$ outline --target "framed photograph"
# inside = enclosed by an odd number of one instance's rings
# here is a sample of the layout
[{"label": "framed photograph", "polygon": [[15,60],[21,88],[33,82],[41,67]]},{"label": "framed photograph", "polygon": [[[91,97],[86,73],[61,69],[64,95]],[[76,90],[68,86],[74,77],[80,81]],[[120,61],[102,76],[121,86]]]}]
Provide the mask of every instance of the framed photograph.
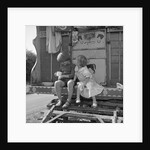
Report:
[{"label": "framed photograph", "polygon": [[8,71],[9,69],[8,80],[8,142],[99,142],[142,142],[142,75],[142,8],[47,8],[8,8]]}]

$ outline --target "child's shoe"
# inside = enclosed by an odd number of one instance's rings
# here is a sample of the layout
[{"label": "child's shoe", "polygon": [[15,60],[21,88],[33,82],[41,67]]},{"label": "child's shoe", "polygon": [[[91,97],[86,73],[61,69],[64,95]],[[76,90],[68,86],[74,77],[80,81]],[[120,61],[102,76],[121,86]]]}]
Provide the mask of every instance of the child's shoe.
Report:
[{"label": "child's shoe", "polygon": [[59,100],[58,101],[56,105],[57,106],[61,106],[62,102],[63,101]]},{"label": "child's shoe", "polygon": [[82,101],[80,99],[76,99],[76,103],[80,103]]},{"label": "child's shoe", "polygon": [[97,107],[97,102],[93,102],[92,107],[95,108]]},{"label": "child's shoe", "polygon": [[69,107],[71,102],[72,101],[67,100],[66,103],[61,107],[64,109]]}]

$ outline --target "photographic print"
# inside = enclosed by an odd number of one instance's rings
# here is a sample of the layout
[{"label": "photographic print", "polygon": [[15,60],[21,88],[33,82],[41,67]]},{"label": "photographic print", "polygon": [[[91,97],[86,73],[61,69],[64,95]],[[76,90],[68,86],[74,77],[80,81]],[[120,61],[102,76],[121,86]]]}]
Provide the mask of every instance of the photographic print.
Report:
[{"label": "photographic print", "polygon": [[40,26],[26,25],[25,29],[26,31],[26,98],[26,123],[123,123],[123,26],[49,26]]},{"label": "photographic print", "polygon": [[[23,8],[19,9],[15,8],[8,8],[8,92],[8,141],[11,142],[89,142],[143,142],[142,127],[142,117],[143,104],[142,95],[142,55],[143,50],[142,37],[142,8],[70,8]],[[108,123],[106,125],[99,123]]]}]

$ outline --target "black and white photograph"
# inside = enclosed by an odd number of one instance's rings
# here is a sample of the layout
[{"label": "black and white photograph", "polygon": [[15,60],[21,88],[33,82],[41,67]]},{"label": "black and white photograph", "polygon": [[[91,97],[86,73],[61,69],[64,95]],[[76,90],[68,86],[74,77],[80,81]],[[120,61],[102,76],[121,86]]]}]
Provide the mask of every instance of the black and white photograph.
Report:
[{"label": "black and white photograph", "polygon": [[26,94],[26,122],[29,123],[123,123],[123,26],[33,26],[28,25],[26,28],[26,83],[27,89]]},{"label": "black and white photograph", "polygon": [[142,105],[143,107],[142,95],[142,8],[56,8],[9,8],[8,11],[8,102],[8,141],[11,142],[103,142],[142,142]]}]

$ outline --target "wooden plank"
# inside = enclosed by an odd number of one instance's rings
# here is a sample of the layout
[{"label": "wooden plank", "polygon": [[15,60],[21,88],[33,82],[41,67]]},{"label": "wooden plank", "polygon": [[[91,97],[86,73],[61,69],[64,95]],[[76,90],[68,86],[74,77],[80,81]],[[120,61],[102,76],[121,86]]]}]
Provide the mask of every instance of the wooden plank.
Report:
[{"label": "wooden plank", "polygon": [[117,32],[115,33],[119,32],[123,32],[123,30],[122,29],[118,30],[110,29],[109,32],[113,33]]},{"label": "wooden plank", "polygon": [[118,56],[119,54],[119,50],[120,52],[121,57],[123,54],[123,49],[122,48],[118,49],[120,48],[112,48],[111,51],[111,55],[116,56],[114,55]]},{"label": "wooden plank", "polygon": [[72,51],[76,52],[81,51],[85,51],[83,52],[91,50],[96,50],[100,51],[101,50],[105,50],[107,48],[105,47],[99,47],[101,48],[97,48],[87,49],[88,48],[82,49],[72,49]]},{"label": "wooden plank", "polygon": [[119,32],[119,83],[121,79],[121,54],[120,53],[121,45],[120,41],[121,43],[121,32]]},{"label": "wooden plank", "polygon": [[[88,117],[95,117],[93,118],[97,117],[101,117],[101,119],[112,119],[113,117],[114,116],[100,115],[93,114],[95,115],[91,114],[82,113],[74,112],[66,112],[68,113],[64,116],[67,116],[67,114],[73,114],[73,116],[77,116],[78,115],[83,116],[81,115]],[[61,113],[65,114],[64,113],[63,111],[59,111],[55,110],[53,111],[54,115],[63,114]],[[123,117],[118,117],[118,119],[123,119]]]},{"label": "wooden plank", "polygon": [[100,58],[105,59],[106,57],[106,49],[99,50],[89,49],[91,50],[86,50],[74,51],[73,49],[72,54],[72,58],[75,59],[77,59],[75,58],[79,55],[83,55],[88,58]]},{"label": "wooden plank", "polygon": [[[112,62],[111,60],[112,64],[116,63],[114,64],[119,64],[119,55],[117,55],[113,56],[115,55],[111,56]],[[114,71],[113,69],[112,71]]]},{"label": "wooden plank", "polygon": [[111,66],[112,70],[111,73],[112,75],[111,80],[115,79],[119,79],[119,73],[118,75],[119,68],[119,64],[117,63],[112,63]]},{"label": "wooden plank", "polygon": [[109,86],[110,86],[109,72],[109,43],[110,43],[108,35],[110,33],[106,32],[109,30],[107,29],[105,30],[106,38],[106,85]]},{"label": "wooden plank", "polygon": [[118,120],[117,115],[117,111],[114,111],[113,114],[112,123],[117,123],[117,118]]},{"label": "wooden plank", "polygon": [[110,40],[113,41],[118,41],[119,40],[119,36],[117,31],[116,33],[114,32],[112,33],[110,33]]},{"label": "wooden plank", "polygon": [[39,26],[39,30],[42,31],[46,31],[46,26]]},{"label": "wooden plank", "polygon": [[[85,113],[95,114],[106,115],[113,116],[114,110],[117,108],[115,107],[114,109],[106,108],[99,108],[101,107],[94,108],[79,106],[81,107],[77,106],[72,106],[74,105],[70,106],[64,110],[69,111],[73,111]],[[119,116],[123,116],[123,111],[121,110],[117,112]],[[55,107],[55,110],[60,110],[58,111],[62,110],[62,107]]]},{"label": "wooden plank", "polygon": [[121,77],[120,83],[123,84],[123,64],[121,62],[121,75],[120,73]]},{"label": "wooden plank", "polygon": [[123,42],[123,32],[121,32],[121,39]]},{"label": "wooden plank", "polygon": [[119,40],[113,41],[112,39],[111,42],[111,47],[114,48],[119,48]]},{"label": "wooden plank", "polygon": [[119,55],[121,56],[117,55],[113,55],[112,58],[112,64],[118,64],[118,71],[119,69],[119,62],[121,66],[122,63],[123,65],[123,58],[122,60],[123,56]]},{"label": "wooden plank", "polygon": [[52,107],[51,108],[42,120],[42,124],[43,123],[47,122],[50,118],[53,111],[56,105],[52,105]]},{"label": "wooden plank", "polygon": [[[108,59],[109,65],[109,81],[111,81],[111,43],[108,44],[108,50],[109,48],[108,52],[109,50],[109,59],[108,57],[109,61]],[[110,41],[110,33],[107,34],[109,34],[108,37],[109,43]]]},{"label": "wooden plank", "polygon": [[120,40],[120,48],[123,49],[123,42],[124,41]]},{"label": "wooden plank", "polygon": [[56,116],[50,120],[45,123],[51,123],[55,120],[64,115],[66,112],[62,112],[62,113]]}]

